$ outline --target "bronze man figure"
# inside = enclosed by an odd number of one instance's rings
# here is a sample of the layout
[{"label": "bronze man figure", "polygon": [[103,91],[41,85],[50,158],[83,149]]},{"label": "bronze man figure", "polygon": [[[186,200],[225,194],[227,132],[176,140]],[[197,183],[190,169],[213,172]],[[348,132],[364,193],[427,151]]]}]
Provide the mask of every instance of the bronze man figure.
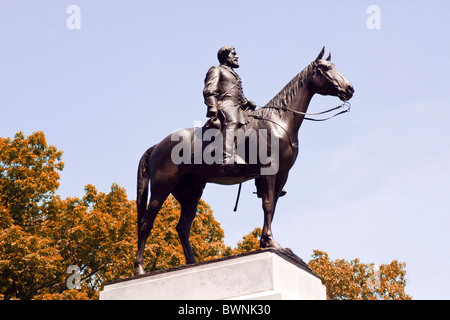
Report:
[{"label": "bronze man figure", "polygon": [[223,168],[225,172],[234,167],[242,165],[246,165],[246,162],[237,154],[233,134],[240,126],[248,123],[248,119],[244,111],[248,109],[253,110],[256,108],[256,104],[246,98],[243,92],[242,83],[240,77],[233,69],[239,68],[238,57],[234,47],[228,46],[220,48],[217,55],[220,65],[211,67],[207,73],[205,80],[205,86],[203,92],[205,104],[208,106],[207,117],[218,117],[222,123],[222,133],[224,137],[223,152]]}]

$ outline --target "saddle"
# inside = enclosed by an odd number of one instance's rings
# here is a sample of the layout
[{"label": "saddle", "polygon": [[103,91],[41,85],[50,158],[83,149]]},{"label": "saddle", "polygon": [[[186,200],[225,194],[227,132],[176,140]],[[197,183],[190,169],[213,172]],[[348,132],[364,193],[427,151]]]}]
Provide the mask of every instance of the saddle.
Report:
[{"label": "saddle", "polygon": [[[222,133],[222,124],[224,120],[223,114],[219,111],[218,115],[210,118],[208,120],[202,129],[202,135],[206,131],[210,129],[215,129],[216,131],[215,137]],[[254,116],[250,110],[245,112],[248,116],[248,120],[249,122],[245,125],[241,125],[240,129],[241,129],[245,132],[254,128],[254,120],[260,118]],[[260,187],[260,179],[255,177],[255,181],[256,192],[254,192],[258,198],[262,198]],[[249,136],[245,133],[243,137],[239,141],[239,135],[238,138],[237,145],[245,143]],[[280,197],[284,196],[287,192],[283,189],[281,192]],[[236,206],[234,210],[236,212]],[[236,204],[237,207],[237,201]],[[239,194],[238,197],[239,199]]]},{"label": "saddle", "polygon": [[[223,113],[219,110],[217,115],[209,118],[203,127],[203,132],[209,129],[218,129],[221,133],[223,128],[222,124],[225,120]],[[239,127],[240,130],[241,128],[244,132],[248,130],[253,128],[254,117],[250,115],[250,116],[247,117],[248,121],[248,123]],[[249,115],[250,111],[244,111],[245,115]]]}]

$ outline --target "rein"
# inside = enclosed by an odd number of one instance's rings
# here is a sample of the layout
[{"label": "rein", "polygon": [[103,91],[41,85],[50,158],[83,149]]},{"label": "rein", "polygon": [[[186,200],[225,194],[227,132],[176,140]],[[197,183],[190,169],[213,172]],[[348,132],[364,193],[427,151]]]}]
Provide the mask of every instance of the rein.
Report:
[{"label": "rein", "polygon": [[305,120],[315,121],[319,122],[320,121],[325,121],[337,116],[345,113],[350,112],[351,106],[350,102],[346,101],[344,101],[344,103],[333,108],[317,113],[306,113],[288,108],[283,108],[272,106],[265,106],[260,108],[271,108],[281,110],[288,111],[305,116],[315,116],[325,114],[342,108],[346,108],[338,113],[326,118],[320,119],[315,119],[307,117],[304,117]]},{"label": "rein", "polygon": [[[288,111],[305,116],[313,116],[325,114],[342,108],[347,108],[327,118],[320,119],[316,119],[304,117],[305,120],[315,121],[319,122],[320,121],[325,121],[344,113],[350,112],[351,105],[348,101],[344,101],[344,103],[333,108],[317,113],[306,113],[295,110],[288,108],[281,108],[273,106],[264,106],[259,109],[267,108],[271,108],[281,110]],[[275,121],[270,119],[257,116],[249,114],[248,116],[258,119],[263,120],[269,121],[279,126],[287,133],[291,147],[293,147],[292,138],[289,132],[285,128]],[[234,209],[232,210],[235,212],[237,211],[241,190],[242,183],[240,183]]]}]

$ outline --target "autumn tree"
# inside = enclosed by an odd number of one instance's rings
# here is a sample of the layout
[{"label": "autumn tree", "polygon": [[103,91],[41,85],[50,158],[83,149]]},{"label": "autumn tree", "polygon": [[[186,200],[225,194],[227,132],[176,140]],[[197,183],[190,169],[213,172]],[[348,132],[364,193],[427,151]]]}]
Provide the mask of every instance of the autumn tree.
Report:
[{"label": "autumn tree", "polygon": [[60,177],[58,172],[63,169],[64,163],[60,161],[62,156],[62,152],[57,150],[55,146],[48,146],[43,132],[36,132],[27,137],[21,132],[16,134],[14,139],[8,138],[0,138],[0,206],[2,213],[0,224],[4,229],[13,225],[20,227],[25,231],[33,231],[36,226],[42,221],[43,217],[41,207],[44,203],[53,197],[59,185],[58,181]]},{"label": "autumn tree", "polygon": [[406,283],[405,277],[406,273],[405,269],[406,264],[394,260],[389,264],[384,264],[380,266],[378,270],[373,263],[361,263],[359,259],[354,259],[349,262],[343,259],[331,260],[327,253],[314,249],[313,258],[308,264],[313,271],[322,278],[322,283],[327,287],[327,299],[334,300],[407,300],[412,298],[404,292]]},{"label": "autumn tree", "polygon": [[14,298],[31,299],[45,283],[51,283],[62,270],[61,265],[63,259],[56,249],[51,245],[52,239],[43,236],[41,227],[46,218],[42,209],[55,194],[58,185],[59,171],[63,170],[64,164],[60,161],[63,153],[52,146],[48,146],[43,133],[37,132],[27,137],[20,131],[13,139],[0,137],[0,295],[7,299]]},{"label": "autumn tree", "polygon": [[242,241],[241,239],[237,244],[237,247],[233,249],[232,248],[228,246],[225,251],[223,255],[224,257],[229,256],[231,256],[254,251],[261,250],[260,245],[260,238],[262,234],[262,229],[258,227],[253,230],[253,231],[246,235],[242,237]]},{"label": "autumn tree", "polygon": [[[43,234],[52,241],[51,246],[56,249],[62,258],[62,272],[54,279],[52,285],[47,285],[40,290],[38,295],[33,298],[42,299],[60,299],[71,298],[76,292],[75,299],[85,298],[89,299],[96,298],[105,283],[124,277],[132,276],[130,257],[135,253],[135,206],[132,201],[128,201],[125,190],[116,184],[113,184],[109,193],[98,192],[94,186],[86,185],[84,198],[69,198],[62,200],[55,196],[46,208],[46,219],[43,225]],[[79,270],[82,290],[74,292],[67,291],[66,280],[68,276],[66,272],[68,266],[76,266]],[[85,296],[80,296],[81,292]]]},{"label": "autumn tree", "polygon": [[[126,190],[114,183],[109,193],[98,192],[93,185],[86,185],[83,198],[70,197],[63,200],[55,193],[59,185],[59,171],[63,170],[64,165],[61,161],[62,151],[47,143],[43,132],[36,132],[27,137],[19,131],[14,138],[0,138],[0,298],[7,299],[95,299],[105,283],[132,275],[137,240],[136,223],[137,218],[135,202],[127,199]],[[151,271],[185,264],[184,254],[175,228],[180,215],[180,205],[171,195],[163,206],[156,220],[145,254],[146,271]],[[211,208],[201,199],[198,208],[198,214],[192,225],[191,242],[197,262],[219,257],[225,252],[224,233],[213,216]],[[81,282],[81,289],[68,289],[66,283],[68,276],[67,271],[69,266],[77,266]]]},{"label": "autumn tree", "polygon": [[[59,185],[59,173],[64,167],[61,158],[63,153],[54,146],[48,145],[43,132],[36,132],[27,137],[20,131],[14,138],[0,138],[0,298],[7,299],[89,299],[96,298],[104,283],[125,276],[131,275],[132,266],[130,258],[135,252],[135,204],[127,199],[125,190],[116,184],[112,185],[110,193],[99,193],[92,184],[85,187],[86,195],[82,198],[68,198],[63,200],[55,193]],[[66,281],[68,275],[65,270],[71,265],[79,267],[82,284],[81,290],[67,290]]]}]

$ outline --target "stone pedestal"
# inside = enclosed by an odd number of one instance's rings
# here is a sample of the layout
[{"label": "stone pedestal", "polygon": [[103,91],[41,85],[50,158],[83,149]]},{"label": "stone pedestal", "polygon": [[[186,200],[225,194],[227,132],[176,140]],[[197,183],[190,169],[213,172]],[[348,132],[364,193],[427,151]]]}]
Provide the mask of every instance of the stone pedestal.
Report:
[{"label": "stone pedestal", "polygon": [[106,285],[100,295],[100,300],[209,300],[232,299],[269,299],[273,300],[286,299],[307,299],[322,300],[326,299],[326,288],[322,285],[321,281],[309,268],[306,264],[289,249],[265,249],[236,256],[164,270],[120,280]]}]

